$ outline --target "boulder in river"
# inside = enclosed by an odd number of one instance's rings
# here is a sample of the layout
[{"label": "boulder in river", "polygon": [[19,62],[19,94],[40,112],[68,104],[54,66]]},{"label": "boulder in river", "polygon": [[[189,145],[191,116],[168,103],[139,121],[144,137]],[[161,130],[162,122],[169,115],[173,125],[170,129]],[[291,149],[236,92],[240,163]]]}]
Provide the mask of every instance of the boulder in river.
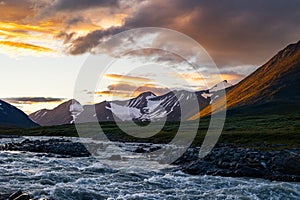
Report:
[{"label": "boulder in river", "polygon": [[82,143],[69,141],[70,140],[60,139],[38,140],[31,140],[27,139],[20,143],[10,143],[3,145],[5,146],[0,146],[0,150],[13,151],[25,151],[43,153],[47,153],[63,155],[75,157],[87,157],[91,155],[90,153]]}]

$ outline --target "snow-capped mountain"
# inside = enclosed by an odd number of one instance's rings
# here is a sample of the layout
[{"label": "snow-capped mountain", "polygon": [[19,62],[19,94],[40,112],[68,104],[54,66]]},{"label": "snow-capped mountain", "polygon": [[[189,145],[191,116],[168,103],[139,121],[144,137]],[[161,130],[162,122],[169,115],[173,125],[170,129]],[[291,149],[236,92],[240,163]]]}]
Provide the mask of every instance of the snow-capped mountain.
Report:
[{"label": "snow-capped mountain", "polygon": [[[206,106],[210,102],[209,98],[205,98],[201,95],[205,91],[195,92],[191,92],[182,90],[180,91],[172,91],[166,94],[159,96],[157,96],[150,92],[143,93],[137,97],[129,100],[130,101],[111,102],[109,107],[105,107],[108,109],[119,119],[123,121],[131,120],[136,121],[158,121],[165,118],[169,121],[177,121],[183,119],[185,119],[189,116],[182,116],[185,115],[189,115],[193,109],[187,106],[193,101],[199,103],[200,109]],[[182,109],[188,109],[189,110],[185,110],[182,113]]]},{"label": "snow-capped mountain", "polygon": [[191,108],[190,103],[194,102],[198,104],[200,109],[202,109],[208,105],[211,100],[210,95],[204,96],[210,92],[207,90],[197,92],[193,92],[182,90],[178,91],[173,91],[157,97],[153,92],[145,92],[134,98],[123,101],[112,101],[110,102],[106,101],[93,105],[87,105],[81,106],[78,102],[73,100],[66,102],[51,110],[44,109],[31,114],[30,115],[31,119],[43,126],[60,125],[73,123],[75,119],[77,123],[81,123],[103,121],[135,121],[139,122],[156,121],[164,119],[168,121],[173,121],[184,120],[193,115],[195,111],[195,108]]},{"label": "snow-capped mountain", "polygon": [[199,105],[200,110],[204,108],[208,105],[215,99],[218,97],[218,91],[232,85],[229,85],[226,80],[209,89],[196,92],[188,91],[185,90],[173,91],[157,97],[153,92],[145,92],[134,98],[122,101],[106,101],[93,105],[86,105],[82,106],[79,102],[72,100],[66,102],[51,110],[44,109],[31,114],[29,115],[34,121],[43,126],[57,125],[74,123],[74,121],[81,123],[104,121],[129,121],[144,122],[165,120],[170,121],[174,121],[185,120],[195,114],[196,109],[190,105],[192,102]]},{"label": "snow-capped mountain", "polygon": [[69,124],[74,122],[74,121],[83,110],[83,106],[81,106],[81,104],[75,100],[70,100],[68,101],[63,103],[51,110],[45,109],[40,110],[29,115],[30,118],[35,122],[42,126],[49,126],[56,125]]},{"label": "snow-capped mountain", "polygon": [[38,126],[38,124],[34,123],[26,114],[17,108],[1,100],[0,101],[0,126],[3,127],[17,127],[26,128]]}]

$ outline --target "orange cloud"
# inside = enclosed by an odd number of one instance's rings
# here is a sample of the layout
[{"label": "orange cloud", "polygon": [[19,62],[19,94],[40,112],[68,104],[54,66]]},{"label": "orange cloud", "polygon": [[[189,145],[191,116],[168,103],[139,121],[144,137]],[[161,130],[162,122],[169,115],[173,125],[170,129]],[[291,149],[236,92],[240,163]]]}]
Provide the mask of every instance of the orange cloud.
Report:
[{"label": "orange cloud", "polygon": [[59,31],[53,27],[53,23],[42,23],[38,26],[28,25],[14,23],[8,22],[10,23],[4,22],[0,22],[0,36],[3,36],[3,39],[15,39],[19,41],[21,40],[25,43],[29,43],[29,41],[36,41],[40,42],[44,41],[45,42],[49,42],[53,43],[52,39],[54,34],[55,35],[56,35],[60,32]]},{"label": "orange cloud", "polygon": [[220,77],[221,75],[222,79],[227,80],[229,83],[234,84],[235,84],[244,78],[246,77],[244,75],[234,74],[221,74]]},{"label": "orange cloud", "polygon": [[35,14],[34,13],[33,9],[29,8],[32,6],[26,0],[18,1],[5,1],[5,2],[1,0],[0,9],[1,16],[1,20],[8,21],[16,21],[21,20],[27,17],[31,17]]},{"label": "orange cloud", "polygon": [[59,33],[59,31],[49,27],[47,27],[54,24],[49,22],[47,23],[42,23],[38,26],[30,25],[19,24],[10,22],[0,22],[0,29],[3,30],[9,30],[17,32],[20,31],[30,31],[35,32],[52,33]]},{"label": "orange cloud", "polygon": [[122,26],[124,23],[125,18],[129,15],[121,13],[120,13],[119,14],[111,15],[109,15],[104,18],[99,20],[100,19],[96,20],[100,22],[98,24],[105,29],[115,26]]},{"label": "orange cloud", "polygon": [[132,98],[137,96],[145,92],[152,92],[157,95],[161,95],[166,93],[169,92],[169,89],[165,87],[160,86],[155,84],[147,84],[137,85],[125,82],[121,82],[121,83],[112,84],[108,86],[108,90],[101,91],[95,92],[95,94],[106,97],[112,97],[112,96],[121,98],[123,99],[128,98]]},{"label": "orange cloud", "polygon": [[206,74],[202,76],[200,74],[196,73],[180,73],[182,74],[177,74],[177,76],[184,79],[190,84],[194,85],[198,85],[200,86],[196,88],[196,90],[200,90],[209,88],[218,83],[224,80],[226,80],[231,84],[235,84],[244,78],[245,76],[233,73],[229,73],[211,74]]},{"label": "orange cloud", "polygon": [[56,52],[55,50],[45,47],[35,45],[31,44],[24,43],[20,42],[4,41],[0,41],[0,45],[2,45],[15,48],[20,48],[34,51],[39,52]]},{"label": "orange cloud", "polygon": [[162,95],[170,91],[168,88],[153,84],[145,84],[139,87],[134,91],[133,96],[137,96],[142,93],[150,91],[151,92],[152,92],[157,95]]},{"label": "orange cloud", "polygon": [[204,81],[206,79],[199,74],[197,73],[182,73],[178,75],[180,76],[180,77],[184,79],[187,79],[191,81],[196,82]]},{"label": "orange cloud", "polygon": [[152,81],[150,80],[152,79],[141,77],[131,76],[127,75],[113,74],[105,74],[104,77],[110,79],[115,80],[119,80],[123,82],[125,81],[134,82],[141,82],[143,83]]},{"label": "orange cloud", "polygon": [[103,90],[105,91],[101,91],[95,92],[95,94],[106,97],[113,97],[111,96],[117,97],[123,99],[133,97],[133,96],[129,91],[128,93],[125,91],[109,90]]}]

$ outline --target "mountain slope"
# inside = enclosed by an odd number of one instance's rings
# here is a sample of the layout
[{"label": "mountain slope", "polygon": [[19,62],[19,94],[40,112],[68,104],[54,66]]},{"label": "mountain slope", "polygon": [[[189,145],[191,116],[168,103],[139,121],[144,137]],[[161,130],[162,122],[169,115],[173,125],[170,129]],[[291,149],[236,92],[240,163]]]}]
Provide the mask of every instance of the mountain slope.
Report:
[{"label": "mountain slope", "polygon": [[63,103],[51,110],[45,109],[40,110],[29,115],[30,118],[37,123],[42,126],[48,126],[57,125],[68,124],[73,123],[75,118],[84,110],[81,109],[83,109],[79,102],[75,100],[70,100],[68,101]]},{"label": "mountain slope", "polygon": [[[195,114],[198,110],[194,107],[198,104],[200,110],[207,106],[219,96],[219,90],[232,86],[225,80],[208,89],[195,92],[183,90],[171,91],[163,95],[157,96],[151,92],[145,92],[134,98],[127,100],[104,101],[94,105],[87,105],[81,106],[77,101],[73,100],[66,102],[51,110],[44,109],[31,114],[30,117],[42,126],[49,126],[74,123],[75,118],[77,123],[117,121],[133,121],[137,122],[164,121],[177,121],[186,120]],[[74,110],[73,115],[69,110]]]},{"label": "mountain slope", "polygon": [[192,111],[184,113],[188,116],[183,116],[184,120],[196,113],[190,113],[195,109],[190,109],[189,104],[193,101],[199,102],[200,109],[205,107],[210,103],[210,98],[205,97],[201,96],[207,91],[191,92],[182,90],[180,91],[175,91],[159,96],[157,96],[151,92],[145,92],[134,98],[128,100],[120,101],[115,101],[109,102],[105,101],[95,105],[90,105],[84,106],[84,110],[78,117],[76,122],[80,123],[102,121],[132,121],[141,122],[158,121],[164,118],[168,121],[179,121],[183,113],[181,113],[181,108],[188,108]]},{"label": "mountain slope", "polygon": [[[124,122],[128,118],[137,121],[158,121],[164,118],[168,121],[179,121],[182,119],[184,120],[191,116],[195,108],[191,108],[190,105],[193,102],[197,102],[200,108],[201,109],[207,106],[210,102],[210,98],[206,98],[201,95],[207,91],[192,92],[183,90],[177,91],[172,91],[160,96],[156,96],[149,92],[141,95],[135,98],[137,100],[131,100],[128,102],[124,102],[126,107],[127,104],[131,108],[130,112],[131,116],[120,117]],[[120,116],[119,112],[122,108],[111,103],[112,110],[116,116]],[[125,107],[121,113],[124,113],[124,109],[126,111]]]},{"label": "mountain slope", "polygon": [[[300,40],[299,42],[288,46],[273,57],[265,64],[239,83],[228,90],[226,95],[227,101],[227,108],[230,113],[250,114],[252,111],[253,114],[266,113],[264,112],[282,114],[292,112],[299,112],[299,107],[300,93],[299,89],[300,83]],[[195,119],[200,116],[205,116],[211,114],[211,106],[209,106],[190,119]],[[217,99],[216,104],[217,108],[222,109],[221,101]]]},{"label": "mountain slope", "polygon": [[[180,91],[173,91],[163,95],[157,96],[151,92],[145,92],[134,98],[122,101],[112,101],[110,102],[106,101],[93,105],[89,105],[81,106],[77,101],[73,100],[68,101],[51,110],[43,109],[31,114],[30,113],[30,118],[42,126],[47,126],[67,124],[73,123],[75,119],[79,123],[106,121],[132,121],[141,122],[158,121],[164,118],[168,121],[180,121],[182,116],[185,120],[195,114],[194,108],[190,108],[191,102],[198,102],[200,109],[202,109],[208,105],[211,100],[210,95],[205,95],[209,92],[208,90],[195,92],[182,90]],[[69,110],[73,110],[74,106],[76,108],[74,114]],[[185,109],[185,114],[181,113],[181,109]]]},{"label": "mountain slope", "polygon": [[26,114],[17,108],[1,100],[0,101],[0,126],[7,127],[17,127],[26,128],[38,126],[38,125],[31,120],[30,119]]}]

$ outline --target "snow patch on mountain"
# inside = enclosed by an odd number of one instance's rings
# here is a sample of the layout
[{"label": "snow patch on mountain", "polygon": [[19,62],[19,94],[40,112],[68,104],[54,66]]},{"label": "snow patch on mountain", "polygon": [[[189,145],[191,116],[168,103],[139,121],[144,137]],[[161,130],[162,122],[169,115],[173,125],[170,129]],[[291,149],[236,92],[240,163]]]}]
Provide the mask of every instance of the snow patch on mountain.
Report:
[{"label": "snow patch on mountain", "polygon": [[213,95],[210,93],[206,93],[204,92],[200,95],[204,98],[207,99],[211,97]]},{"label": "snow patch on mountain", "polygon": [[110,103],[110,107],[106,106],[106,110],[107,109],[111,110],[113,114],[123,121],[127,121],[131,119],[140,118],[142,115],[141,110],[137,108],[133,107],[130,107],[126,105],[125,106],[116,104],[117,103]]}]

